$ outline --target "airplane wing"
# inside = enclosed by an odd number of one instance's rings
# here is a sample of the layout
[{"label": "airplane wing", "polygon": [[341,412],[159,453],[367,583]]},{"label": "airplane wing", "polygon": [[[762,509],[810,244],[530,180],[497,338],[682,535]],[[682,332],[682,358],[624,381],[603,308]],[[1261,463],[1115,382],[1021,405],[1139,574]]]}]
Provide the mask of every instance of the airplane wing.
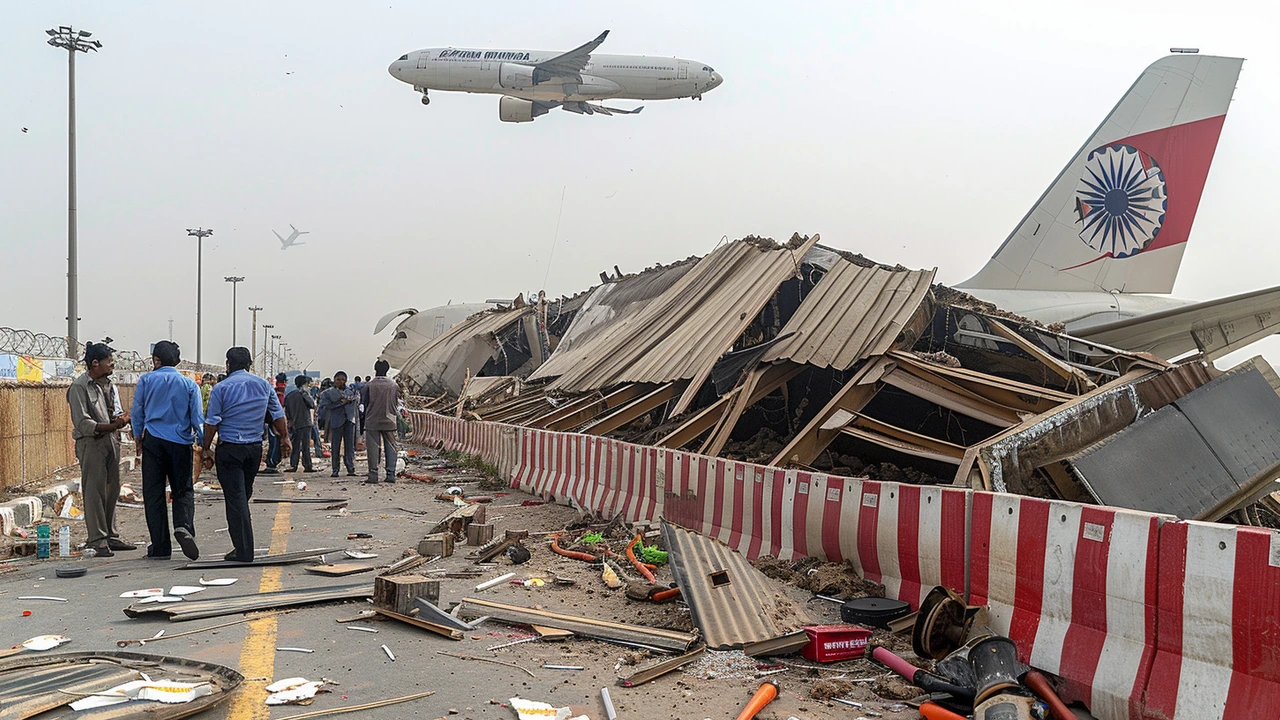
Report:
[{"label": "airplane wing", "polygon": [[598,113],[603,115],[626,114],[637,114],[642,111],[644,106],[641,106],[631,110],[608,107],[592,103],[584,102],[569,102],[560,104],[563,109],[570,112],[589,115]]},{"label": "airplane wing", "polygon": [[1208,360],[1213,360],[1280,331],[1280,286],[1279,286],[1103,324],[1072,332],[1081,338],[1133,351],[1147,351],[1164,358],[1172,358],[1199,349]]},{"label": "airplane wing", "polygon": [[281,243],[282,249],[284,249],[288,247],[290,243],[282,236],[277,232],[273,230],[273,235],[274,233]]},{"label": "airplane wing", "polygon": [[572,78],[580,82],[580,75],[589,60],[591,53],[602,44],[610,31],[606,30],[593,40],[567,52],[537,64],[535,68],[535,83],[554,77]]}]

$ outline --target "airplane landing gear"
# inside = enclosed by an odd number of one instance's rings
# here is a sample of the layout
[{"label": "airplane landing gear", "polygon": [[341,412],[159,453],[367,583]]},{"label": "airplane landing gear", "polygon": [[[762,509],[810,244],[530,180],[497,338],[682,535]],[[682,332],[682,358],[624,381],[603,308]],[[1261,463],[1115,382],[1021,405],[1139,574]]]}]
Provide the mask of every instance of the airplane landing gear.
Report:
[{"label": "airplane landing gear", "polygon": [[692,96],[690,98],[698,101],[700,101],[703,99],[701,94],[696,94]]},{"label": "airplane landing gear", "polygon": [[430,101],[428,95],[424,92],[421,98],[421,102],[424,106],[429,105]]}]

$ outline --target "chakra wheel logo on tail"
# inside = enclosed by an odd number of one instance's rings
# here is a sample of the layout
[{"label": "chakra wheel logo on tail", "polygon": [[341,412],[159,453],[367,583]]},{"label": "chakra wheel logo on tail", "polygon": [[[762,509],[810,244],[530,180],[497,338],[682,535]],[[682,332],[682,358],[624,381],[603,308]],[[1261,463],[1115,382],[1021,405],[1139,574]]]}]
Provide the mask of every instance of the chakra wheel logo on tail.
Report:
[{"label": "chakra wheel logo on tail", "polygon": [[1164,223],[1167,207],[1166,185],[1163,173],[1153,158],[1134,147],[1122,144],[1112,144],[1097,148],[1088,155],[1082,176],[1077,186],[1075,201],[1081,240],[1105,256],[1124,258],[1138,254],[1147,248],[1159,233]]}]

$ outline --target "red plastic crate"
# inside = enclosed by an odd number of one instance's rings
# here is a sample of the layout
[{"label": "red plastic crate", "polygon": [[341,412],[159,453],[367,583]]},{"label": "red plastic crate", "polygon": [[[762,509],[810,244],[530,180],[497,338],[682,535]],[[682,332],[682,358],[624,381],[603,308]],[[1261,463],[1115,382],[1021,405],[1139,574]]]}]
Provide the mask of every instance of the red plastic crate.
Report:
[{"label": "red plastic crate", "polygon": [[871,630],[855,625],[827,625],[804,627],[810,641],[801,649],[802,656],[816,662],[835,662],[863,657],[872,634]]}]

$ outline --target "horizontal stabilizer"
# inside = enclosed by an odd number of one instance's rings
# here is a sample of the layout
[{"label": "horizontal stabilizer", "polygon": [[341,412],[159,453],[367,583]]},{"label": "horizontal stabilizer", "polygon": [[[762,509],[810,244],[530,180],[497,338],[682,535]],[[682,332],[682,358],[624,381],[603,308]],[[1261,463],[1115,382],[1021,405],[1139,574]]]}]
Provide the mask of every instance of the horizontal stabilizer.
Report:
[{"label": "horizontal stabilizer", "polygon": [[1280,286],[1224,298],[1197,303],[1072,331],[1074,335],[1088,340],[1134,351],[1147,351],[1164,358],[1174,358],[1197,349],[1209,360],[1213,360],[1280,331]]}]

